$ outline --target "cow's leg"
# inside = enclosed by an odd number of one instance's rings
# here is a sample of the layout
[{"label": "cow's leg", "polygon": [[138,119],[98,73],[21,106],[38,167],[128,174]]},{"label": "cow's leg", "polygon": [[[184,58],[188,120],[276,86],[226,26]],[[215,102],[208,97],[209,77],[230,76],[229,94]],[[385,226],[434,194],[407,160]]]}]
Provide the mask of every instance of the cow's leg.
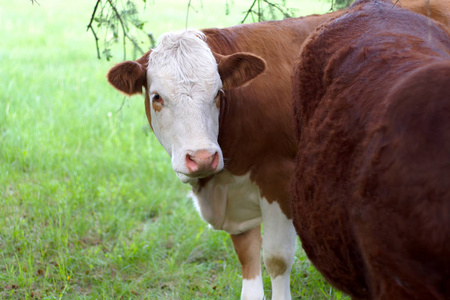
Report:
[{"label": "cow's leg", "polygon": [[296,233],[291,219],[288,219],[281,209],[277,202],[269,203],[264,197],[261,201],[261,208],[264,227],[263,240],[263,255],[266,268],[271,278],[272,286],[272,300],[282,300],[291,299],[290,288],[290,272],[294,260],[296,243]]},{"label": "cow's leg", "polygon": [[230,234],[236,252],[240,261],[242,269],[243,282],[241,296],[241,300],[260,300],[264,298],[264,293],[261,272],[261,261],[260,254],[262,241],[261,238],[261,226],[258,226],[248,231],[237,235]]}]

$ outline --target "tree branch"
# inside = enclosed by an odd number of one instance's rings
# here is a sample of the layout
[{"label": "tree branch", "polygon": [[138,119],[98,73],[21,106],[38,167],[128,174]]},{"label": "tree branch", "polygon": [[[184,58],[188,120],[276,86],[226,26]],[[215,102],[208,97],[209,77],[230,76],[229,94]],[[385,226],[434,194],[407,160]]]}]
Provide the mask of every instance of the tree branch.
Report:
[{"label": "tree branch", "polygon": [[253,12],[253,8],[256,3],[259,0],[254,0],[252,4],[248,10],[246,14],[241,22],[242,25],[246,20],[249,15],[249,14]]},{"label": "tree branch", "polygon": [[[117,44],[122,45],[124,59],[126,59],[127,49],[127,41],[131,42],[133,49],[133,56],[144,53],[140,45],[146,38],[140,34],[146,34],[152,48],[156,45],[152,34],[144,31],[143,27],[145,22],[140,19],[138,6],[134,3],[139,0],[95,0],[94,8],[91,14],[89,22],[87,26],[87,31],[91,31],[95,39],[97,57],[101,59],[101,52],[108,60],[112,57],[111,52],[111,48]],[[294,10],[286,7],[285,1],[273,0],[253,0],[251,5],[248,10],[244,12],[245,16],[240,23],[245,23],[250,15],[254,21],[262,21],[270,19],[277,19],[281,17],[291,17],[295,14]],[[195,11],[192,0],[186,0],[187,6],[185,26],[188,27],[191,9]],[[229,14],[229,5],[228,0],[226,0],[226,9],[225,14]],[[330,0],[334,2],[343,2],[352,0]],[[140,0],[146,4],[148,0]],[[38,0],[29,0],[33,3]]]},{"label": "tree branch", "polygon": [[[139,44],[139,40],[131,35],[129,31],[129,23],[131,22],[139,30],[143,31],[142,27],[143,23],[134,17],[135,13],[133,6],[130,11],[128,8],[120,12],[117,6],[117,0],[96,0],[94,8],[87,26],[87,31],[91,31],[95,39],[97,53],[97,57],[101,59],[100,50],[100,40],[94,27],[94,23],[98,23],[98,27],[102,27],[105,28],[105,48],[103,52],[106,56],[108,60],[111,56],[109,46],[111,42],[115,44],[120,36],[120,31],[123,35],[122,42],[124,57],[126,60],[127,48],[127,40],[131,42],[134,48],[135,55],[137,51],[141,54],[145,53]],[[112,29],[114,36],[114,41],[106,37],[109,29]],[[134,4],[130,0],[127,4]],[[106,7],[106,16],[104,16],[104,11]],[[130,22],[129,16],[133,16]],[[150,42],[152,42],[152,40],[149,35]]]},{"label": "tree branch", "polygon": [[[250,14],[252,17],[257,16],[257,20],[258,22],[267,20],[272,19],[278,19],[276,12],[281,13],[282,17],[287,18],[293,17],[293,10],[286,7],[285,4],[281,4],[274,2],[269,1],[271,0],[254,0],[249,8],[246,12],[245,16],[241,22],[241,24],[245,22]],[[267,8],[270,12],[270,16],[268,18],[264,15]],[[257,3],[257,12],[255,7]],[[252,20],[255,21],[255,19]]]},{"label": "tree branch", "polygon": [[188,3],[187,9],[186,16],[185,28],[187,29],[188,25],[189,9],[190,11],[191,4],[191,0],[189,0]]},{"label": "tree branch", "polygon": [[[110,5],[117,18],[118,19],[122,29],[124,37],[123,38],[123,45],[124,57],[124,61],[126,58],[126,38],[128,34],[123,21],[117,9],[111,0],[107,0],[107,1]],[[133,39],[128,38],[131,40]],[[134,42],[133,40],[132,42]]]},{"label": "tree branch", "polygon": [[[94,20],[94,18],[98,8],[99,3],[100,5],[101,0],[97,0],[97,2],[96,3],[92,14],[91,17],[89,24],[87,25],[87,29],[88,31],[90,27],[91,27]],[[30,0],[32,1],[34,0]]]},{"label": "tree branch", "polygon": [[274,8],[281,12],[285,19],[286,18],[290,18],[293,16],[286,12],[287,9],[285,10],[277,4],[270,2],[267,0],[263,0],[263,2],[264,2],[269,6]]},{"label": "tree branch", "polygon": [[147,35],[149,39],[151,47],[152,48],[154,48],[156,45],[155,39],[152,33],[148,33]]},{"label": "tree branch", "polygon": [[90,29],[92,32],[94,36],[96,44],[97,55],[98,59],[101,59],[99,45],[98,40],[99,42],[99,38],[98,38],[96,33],[92,26],[92,24],[94,20],[96,12],[97,12],[98,6],[100,4],[101,0],[97,0],[89,23],[87,27],[87,31]]},{"label": "tree branch", "polygon": [[107,0],[113,10],[121,25],[124,36],[124,59],[126,59],[126,38],[127,38],[142,55],[144,52],[139,46],[137,42],[129,35],[126,29],[125,23],[124,22],[116,8],[115,5],[113,5],[111,0]]}]

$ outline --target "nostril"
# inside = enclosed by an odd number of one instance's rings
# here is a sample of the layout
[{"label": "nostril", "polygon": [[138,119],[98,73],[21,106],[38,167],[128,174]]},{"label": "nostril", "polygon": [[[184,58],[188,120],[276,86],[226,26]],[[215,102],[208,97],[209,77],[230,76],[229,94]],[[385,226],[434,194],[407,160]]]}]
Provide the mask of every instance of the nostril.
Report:
[{"label": "nostril", "polygon": [[211,165],[212,169],[215,170],[217,169],[219,162],[219,156],[218,152],[215,152]]},{"label": "nostril", "polygon": [[196,172],[199,168],[197,163],[190,154],[186,154],[185,161],[186,166],[191,173],[194,172]]}]

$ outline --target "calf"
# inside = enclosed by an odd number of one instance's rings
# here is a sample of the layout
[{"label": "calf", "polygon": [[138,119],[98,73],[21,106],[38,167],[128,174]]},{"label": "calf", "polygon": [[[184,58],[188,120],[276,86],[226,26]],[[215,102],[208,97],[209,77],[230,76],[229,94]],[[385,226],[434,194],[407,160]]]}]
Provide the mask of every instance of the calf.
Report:
[{"label": "calf", "polygon": [[347,13],[321,26],[305,41],[293,76],[295,117],[298,148],[294,178],[292,182],[294,225],[310,260],[329,282],[356,299],[437,299],[450,299],[450,33],[442,26],[422,16],[393,6],[390,2],[362,0],[355,3]]}]

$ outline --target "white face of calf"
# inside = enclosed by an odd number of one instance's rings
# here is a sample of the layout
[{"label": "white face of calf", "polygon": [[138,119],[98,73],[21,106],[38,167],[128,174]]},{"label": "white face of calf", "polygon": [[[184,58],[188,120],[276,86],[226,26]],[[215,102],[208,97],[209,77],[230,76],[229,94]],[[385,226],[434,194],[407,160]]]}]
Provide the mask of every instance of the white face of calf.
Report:
[{"label": "white face of calf", "polygon": [[151,104],[151,124],[155,135],[172,159],[172,165],[174,170],[183,182],[188,182],[189,178],[204,177],[217,172],[223,169],[223,159],[222,152],[218,144],[219,117],[218,94],[222,87],[222,83],[218,71],[216,61],[208,46],[197,33],[186,31],[181,34],[170,33],[163,36],[158,47],[150,53],[147,73],[147,90]]},{"label": "white face of calf", "polygon": [[265,63],[261,58],[247,53],[238,53],[226,56],[213,53],[206,42],[204,34],[198,31],[190,30],[176,33],[169,33],[163,36],[158,47],[148,53],[138,60],[124,62],[113,67],[108,74],[108,81],[119,90],[129,95],[141,92],[145,86],[147,116],[151,126],[158,140],[171,157],[173,169],[181,180],[186,183],[221,171],[224,166],[222,152],[218,144],[220,95],[222,88],[227,89],[237,87],[250,81],[264,71]]}]

